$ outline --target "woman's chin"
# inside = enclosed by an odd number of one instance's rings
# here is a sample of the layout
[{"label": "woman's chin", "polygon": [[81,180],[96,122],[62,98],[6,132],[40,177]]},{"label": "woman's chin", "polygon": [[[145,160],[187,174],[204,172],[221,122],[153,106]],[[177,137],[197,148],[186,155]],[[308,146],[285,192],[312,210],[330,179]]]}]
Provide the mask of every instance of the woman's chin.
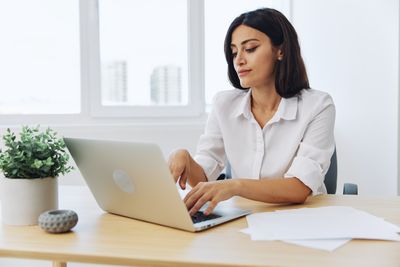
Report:
[{"label": "woman's chin", "polygon": [[250,84],[244,81],[240,81],[240,84],[242,88],[249,88],[252,86],[248,85]]}]

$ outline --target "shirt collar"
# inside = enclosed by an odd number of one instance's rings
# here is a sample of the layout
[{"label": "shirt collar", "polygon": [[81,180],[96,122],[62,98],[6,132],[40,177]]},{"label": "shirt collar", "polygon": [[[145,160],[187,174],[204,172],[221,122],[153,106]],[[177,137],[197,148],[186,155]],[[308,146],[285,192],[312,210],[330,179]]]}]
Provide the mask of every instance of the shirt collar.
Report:
[{"label": "shirt collar", "polygon": [[298,107],[298,96],[293,96],[295,97],[287,98],[282,98],[277,111],[277,119],[282,118],[280,119],[289,120],[293,120],[296,118]]},{"label": "shirt collar", "polygon": [[[296,118],[298,107],[298,95],[290,98],[282,98],[278,107],[278,109],[273,119],[275,121],[279,121],[280,119],[289,120],[293,120]],[[252,115],[251,112],[251,89],[249,89],[237,107],[233,115],[236,117],[243,115],[245,118],[250,119]]]},{"label": "shirt collar", "polygon": [[233,112],[234,117],[238,117],[241,115],[248,119],[251,117],[251,89],[249,89],[241,100],[236,108],[234,114]]}]

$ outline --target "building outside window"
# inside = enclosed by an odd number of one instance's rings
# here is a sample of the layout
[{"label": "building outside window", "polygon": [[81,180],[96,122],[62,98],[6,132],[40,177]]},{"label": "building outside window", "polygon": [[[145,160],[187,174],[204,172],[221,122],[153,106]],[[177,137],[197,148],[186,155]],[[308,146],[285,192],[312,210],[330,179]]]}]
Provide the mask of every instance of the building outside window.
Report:
[{"label": "building outside window", "polygon": [[153,71],[151,75],[151,80],[150,84],[151,92],[151,98],[152,104],[159,105],[180,105],[182,102],[182,82],[181,67],[172,65],[168,65],[166,66],[162,66],[156,67]]}]

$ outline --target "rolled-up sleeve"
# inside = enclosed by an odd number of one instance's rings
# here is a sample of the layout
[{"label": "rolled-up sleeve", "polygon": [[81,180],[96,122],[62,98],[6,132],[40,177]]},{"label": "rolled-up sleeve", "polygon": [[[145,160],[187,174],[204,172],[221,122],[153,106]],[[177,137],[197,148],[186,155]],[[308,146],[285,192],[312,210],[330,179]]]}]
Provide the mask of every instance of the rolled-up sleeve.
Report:
[{"label": "rolled-up sleeve", "polygon": [[221,131],[219,125],[216,108],[217,108],[217,101],[218,100],[214,99],[213,109],[210,113],[207,121],[204,134],[201,135],[199,141],[196,154],[194,159],[203,169],[207,177],[208,181],[215,181],[218,177],[222,171],[225,165],[226,159],[224,144]]},{"label": "rolled-up sleeve", "polygon": [[326,97],[320,105],[321,109],[317,110],[316,114],[312,114],[310,121],[305,131],[304,136],[299,146],[296,154],[288,170],[284,176],[285,178],[296,177],[312,190],[313,195],[325,193],[324,179],[330,164],[330,159],[335,149],[334,138],[335,108],[333,102],[330,97]]}]

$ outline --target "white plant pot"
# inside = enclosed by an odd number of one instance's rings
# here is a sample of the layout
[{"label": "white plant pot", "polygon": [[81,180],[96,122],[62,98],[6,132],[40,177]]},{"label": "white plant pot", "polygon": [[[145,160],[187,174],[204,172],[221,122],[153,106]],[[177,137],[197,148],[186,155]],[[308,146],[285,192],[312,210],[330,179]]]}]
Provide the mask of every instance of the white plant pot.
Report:
[{"label": "white plant pot", "polygon": [[57,209],[58,207],[58,182],[57,178],[47,177],[48,178],[26,179],[15,179],[0,177],[1,185],[1,193],[0,197],[1,201],[2,218],[3,224],[14,225],[33,225],[38,224],[38,218],[40,214],[48,210]]}]

